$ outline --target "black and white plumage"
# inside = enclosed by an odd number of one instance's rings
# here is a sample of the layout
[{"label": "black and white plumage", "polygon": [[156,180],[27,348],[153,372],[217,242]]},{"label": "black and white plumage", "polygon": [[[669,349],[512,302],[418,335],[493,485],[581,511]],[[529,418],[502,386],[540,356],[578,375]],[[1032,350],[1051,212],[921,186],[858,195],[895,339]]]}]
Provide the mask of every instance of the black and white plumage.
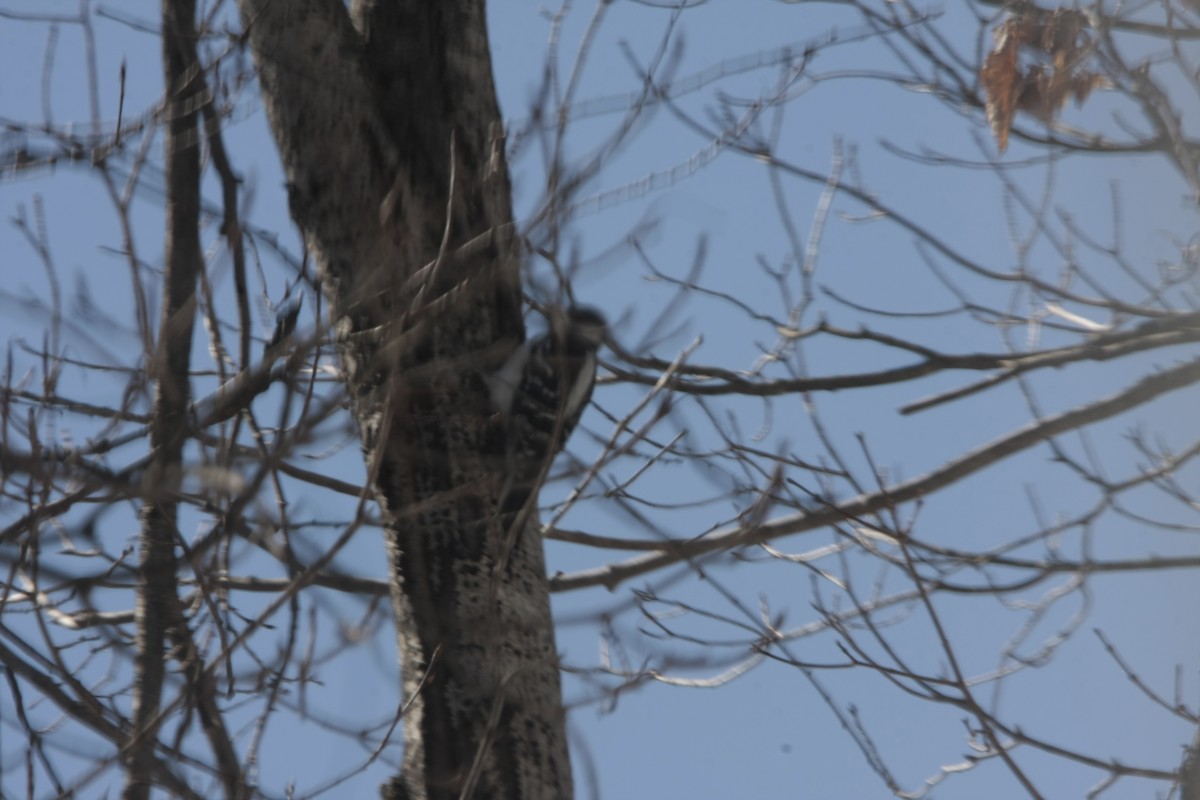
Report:
[{"label": "black and white plumage", "polygon": [[280,303],[276,312],[275,325],[272,335],[267,341],[264,348],[264,356],[278,355],[283,346],[294,331],[303,300],[303,294],[298,293]]},{"label": "black and white plumage", "polygon": [[563,448],[591,397],[597,366],[597,354],[606,331],[606,320],[597,310],[587,307],[573,306],[564,311],[555,309],[550,316],[550,328],[547,333],[523,344],[512,354],[500,370],[487,379],[493,407],[507,418],[506,446],[510,478],[503,502],[504,511],[520,511],[535,493],[550,463]]}]

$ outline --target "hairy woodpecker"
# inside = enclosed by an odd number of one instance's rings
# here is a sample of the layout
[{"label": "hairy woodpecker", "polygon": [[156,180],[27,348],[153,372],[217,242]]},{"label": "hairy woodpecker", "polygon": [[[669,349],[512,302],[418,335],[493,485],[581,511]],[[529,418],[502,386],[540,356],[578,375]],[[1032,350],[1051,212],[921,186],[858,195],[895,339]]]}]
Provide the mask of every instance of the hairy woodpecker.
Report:
[{"label": "hairy woodpecker", "polygon": [[563,448],[590,398],[597,368],[597,353],[606,331],[606,320],[597,310],[573,305],[564,311],[556,309],[551,312],[548,332],[521,345],[488,381],[492,405],[507,418],[506,444],[509,478],[502,505],[505,512],[519,512],[535,494],[550,463]]}]

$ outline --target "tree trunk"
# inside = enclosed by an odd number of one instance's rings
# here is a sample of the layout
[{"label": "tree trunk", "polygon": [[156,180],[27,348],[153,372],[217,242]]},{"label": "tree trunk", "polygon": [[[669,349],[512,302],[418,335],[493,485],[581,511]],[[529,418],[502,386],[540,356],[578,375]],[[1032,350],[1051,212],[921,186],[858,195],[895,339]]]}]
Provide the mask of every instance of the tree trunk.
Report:
[{"label": "tree trunk", "polygon": [[1198,730],[1186,752],[1180,772],[1179,786],[1180,790],[1179,800],[1200,800],[1200,730]]},{"label": "tree trunk", "polygon": [[406,710],[404,769],[383,791],[388,798],[568,798],[572,795],[560,687],[541,541],[530,530],[496,575],[506,537],[497,502],[505,471],[503,425],[492,415],[483,378],[522,338],[517,241],[512,232],[510,189],[490,62],[483,0],[355,2],[349,12],[340,0],[241,0],[240,7],[258,68],[266,107],[283,159],[291,210],[321,271],[372,485],[386,522]]}]

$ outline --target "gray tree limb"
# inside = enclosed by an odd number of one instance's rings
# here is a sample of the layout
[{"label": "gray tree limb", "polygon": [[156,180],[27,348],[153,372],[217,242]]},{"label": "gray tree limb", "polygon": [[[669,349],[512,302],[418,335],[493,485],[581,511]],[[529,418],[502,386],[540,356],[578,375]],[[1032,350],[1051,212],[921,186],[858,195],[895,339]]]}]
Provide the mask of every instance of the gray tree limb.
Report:
[{"label": "gray tree limb", "polygon": [[194,288],[203,263],[199,236],[200,164],[197,128],[200,83],[193,57],[195,0],[162,0],[166,135],[167,230],[165,239],[162,314],[156,351],[152,355],[155,400],[150,429],[152,457],[143,480],[136,617],[137,631],[132,733],[123,745],[126,772],[123,796],[127,800],[148,799],[155,775],[154,754],[161,717],[161,696],[164,682],[166,642],[179,633],[171,630],[180,618],[174,555],[178,504],[176,492],[180,476],[186,414],[190,395],[189,366],[196,305]]}]

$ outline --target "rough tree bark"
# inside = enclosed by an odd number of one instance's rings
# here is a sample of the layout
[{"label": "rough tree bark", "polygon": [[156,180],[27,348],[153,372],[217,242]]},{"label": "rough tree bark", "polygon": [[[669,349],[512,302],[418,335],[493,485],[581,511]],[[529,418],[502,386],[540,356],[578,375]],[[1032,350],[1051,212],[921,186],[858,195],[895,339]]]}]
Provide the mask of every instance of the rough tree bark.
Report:
[{"label": "rough tree bark", "polygon": [[239,0],[260,77],[264,101],[285,168],[291,211],[321,272],[372,485],[386,521],[406,712],[404,769],[383,791],[387,798],[569,798],[572,793],[554,636],[540,539],[527,532],[496,575],[507,535],[496,504],[504,473],[502,428],[491,414],[482,376],[523,339],[517,243],[512,231],[509,182],[491,68],[483,0],[354,2],[348,11],[341,0]]},{"label": "rough tree bark", "polygon": [[1200,800],[1200,731],[1199,729],[1186,753],[1180,772],[1179,786],[1180,790],[1180,800]]}]

